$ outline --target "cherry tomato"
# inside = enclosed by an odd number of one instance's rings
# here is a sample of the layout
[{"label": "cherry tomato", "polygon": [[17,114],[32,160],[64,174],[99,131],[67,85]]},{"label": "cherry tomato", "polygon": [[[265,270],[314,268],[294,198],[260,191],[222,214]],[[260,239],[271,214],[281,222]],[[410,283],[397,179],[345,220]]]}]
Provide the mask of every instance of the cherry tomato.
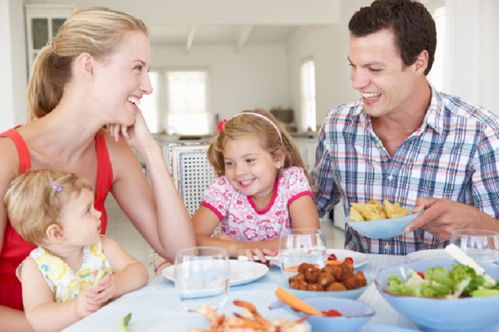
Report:
[{"label": "cherry tomato", "polygon": [[349,264],[353,264],[353,258],[351,257],[346,257],[344,260],[344,262]]},{"label": "cherry tomato", "polygon": [[337,260],[337,256],[333,253],[331,253],[328,257],[327,261],[328,260]]},{"label": "cherry tomato", "polygon": [[330,309],[326,311],[322,311],[326,316],[331,317],[339,317],[343,315],[338,311],[334,309]]}]

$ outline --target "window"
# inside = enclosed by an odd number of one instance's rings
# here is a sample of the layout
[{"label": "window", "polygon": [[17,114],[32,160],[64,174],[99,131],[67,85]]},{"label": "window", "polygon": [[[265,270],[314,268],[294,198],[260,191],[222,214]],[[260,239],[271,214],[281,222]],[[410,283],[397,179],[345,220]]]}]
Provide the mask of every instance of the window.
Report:
[{"label": "window", "polygon": [[149,129],[154,133],[162,132],[166,131],[170,134],[193,135],[203,135],[210,134],[211,124],[208,108],[208,72],[196,70],[166,70],[157,69],[149,71],[149,74],[153,91],[150,95],[143,95],[140,106]]},{"label": "window", "polygon": [[300,76],[301,104],[302,130],[307,130],[309,128],[314,131],[316,130],[316,101],[315,78],[315,65],[313,60],[307,60],[301,65]]},{"label": "window", "polygon": [[159,98],[160,94],[159,87],[159,77],[160,73],[156,71],[150,71],[149,75],[153,91],[150,95],[143,95],[140,104],[140,108],[145,119],[147,125],[149,129],[152,133],[156,133],[161,130],[159,125],[160,121],[159,108]]},{"label": "window", "polygon": [[56,34],[65,21],[67,17],[69,17],[75,9],[75,6],[71,5],[56,5],[34,4],[26,4],[25,7],[27,42],[28,61],[29,69],[31,72],[33,62],[39,52]]},{"label": "window", "polygon": [[205,135],[210,133],[210,121],[208,109],[207,86],[207,82],[208,76],[207,71],[191,71],[166,71],[167,98],[167,106],[168,132],[187,135]]},{"label": "window", "polygon": [[434,10],[433,15],[435,22],[437,34],[437,44],[434,61],[432,68],[428,76],[428,78],[431,83],[437,90],[442,91],[444,88],[444,60],[445,52],[446,18],[445,7],[439,7]]}]

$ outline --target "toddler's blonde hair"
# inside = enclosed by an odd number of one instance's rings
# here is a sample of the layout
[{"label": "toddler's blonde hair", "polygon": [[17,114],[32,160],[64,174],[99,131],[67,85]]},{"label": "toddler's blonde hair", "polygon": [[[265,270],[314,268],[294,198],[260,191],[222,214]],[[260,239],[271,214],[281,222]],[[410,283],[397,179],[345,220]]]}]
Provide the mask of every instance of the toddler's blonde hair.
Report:
[{"label": "toddler's blonde hair", "polygon": [[[224,125],[222,129],[213,139],[208,150],[207,155],[209,161],[212,165],[219,176],[225,175],[224,148],[227,141],[237,139],[244,136],[253,135],[259,138],[263,149],[270,153],[274,158],[279,153],[283,153],[285,157],[283,168],[294,166],[305,168],[301,157],[290,135],[277,121],[272,114],[264,110],[258,109],[253,110],[246,110],[230,118]],[[258,116],[253,115],[250,113],[258,113],[267,119],[263,119]]]},{"label": "toddler's blonde hair", "polygon": [[25,240],[37,245],[43,245],[46,238],[45,233],[48,227],[53,224],[59,224],[59,219],[62,208],[71,199],[76,197],[85,189],[93,192],[93,187],[88,181],[72,173],[58,170],[45,169],[43,170],[32,170],[22,174],[15,178],[10,184],[6,192],[4,199],[8,217],[12,226]]}]

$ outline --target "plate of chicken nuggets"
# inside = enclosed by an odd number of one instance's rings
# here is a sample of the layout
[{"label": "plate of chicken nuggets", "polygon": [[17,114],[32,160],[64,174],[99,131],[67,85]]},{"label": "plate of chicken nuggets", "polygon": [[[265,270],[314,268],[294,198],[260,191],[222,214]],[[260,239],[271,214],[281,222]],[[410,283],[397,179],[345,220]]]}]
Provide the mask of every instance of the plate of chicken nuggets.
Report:
[{"label": "plate of chicken nuggets", "polygon": [[367,286],[370,282],[361,270],[355,270],[351,256],[342,261],[327,261],[325,266],[321,268],[313,264],[303,263],[299,265],[297,273],[286,279],[284,285],[287,290],[299,298],[304,299],[310,297],[317,297],[328,296],[342,298],[356,299],[366,290]]},{"label": "plate of chicken nuggets", "polygon": [[360,234],[373,239],[383,239],[398,236],[403,234],[405,229],[420,213],[413,213],[411,208],[403,206],[396,202],[392,203],[387,200],[381,202],[373,200],[366,203],[352,203],[347,223],[348,225]]}]

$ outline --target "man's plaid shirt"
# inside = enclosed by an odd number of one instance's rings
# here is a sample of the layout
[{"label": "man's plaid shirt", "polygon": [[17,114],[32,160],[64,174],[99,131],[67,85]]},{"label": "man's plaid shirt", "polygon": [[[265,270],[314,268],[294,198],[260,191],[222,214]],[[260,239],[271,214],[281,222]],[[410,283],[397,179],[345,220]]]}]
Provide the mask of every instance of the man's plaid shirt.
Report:
[{"label": "man's plaid shirt", "polygon": [[[321,129],[316,154],[316,164],[313,174],[316,187],[315,192],[316,204],[321,215],[330,210],[342,199],[344,209],[347,215],[351,203],[386,199],[407,206],[414,206],[418,197],[429,197],[444,198],[472,205],[492,216],[499,217],[499,118],[491,112],[464,102],[457,98],[438,92],[432,88],[432,99],[422,126],[405,140],[397,149],[393,156],[389,155],[374,131],[360,101],[339,106],[330,111]],[[446,244],[438,240],[430,234],[422,230],[388,239],[378,240],[370,239],[359,234],[347,225],[345,247],[362,252],[393,254],[406,254],[418,250],[442,247]]]}]

